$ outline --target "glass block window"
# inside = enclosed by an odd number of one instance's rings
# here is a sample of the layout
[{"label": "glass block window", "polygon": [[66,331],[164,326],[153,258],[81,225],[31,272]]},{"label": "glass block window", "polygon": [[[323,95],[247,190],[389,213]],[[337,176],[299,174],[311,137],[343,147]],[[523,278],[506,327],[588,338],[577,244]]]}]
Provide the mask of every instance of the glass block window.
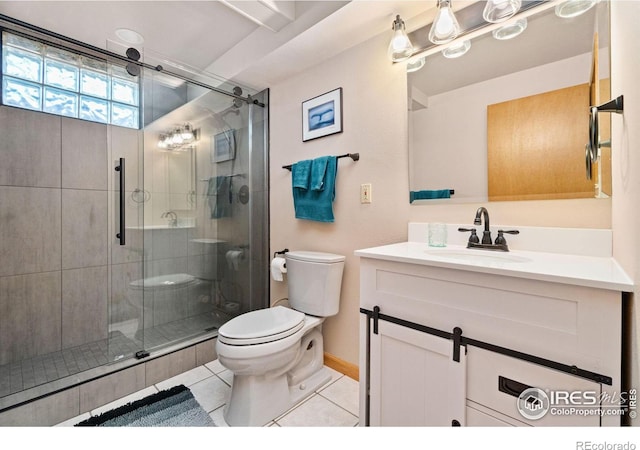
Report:
[{"label": "glass block window", "polygon": [[64,116],[130,128],[139,128],[140,89],[136,79],[128,75],[124,68],[95,59],[79,55],[10,33],[2,32],[2,104]]}]

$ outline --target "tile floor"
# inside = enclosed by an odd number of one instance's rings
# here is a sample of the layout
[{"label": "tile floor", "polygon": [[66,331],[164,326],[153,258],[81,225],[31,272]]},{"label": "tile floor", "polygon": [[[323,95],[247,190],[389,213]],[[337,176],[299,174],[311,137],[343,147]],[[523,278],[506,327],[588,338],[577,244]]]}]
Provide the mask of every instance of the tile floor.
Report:
[{"label": "tile floor", "polygon": [[117,331],[111,334],[109,338],[75,347],[29,358],[0,366],[0,397],[11,395],[22,391],[83,372],[101,366],[118,359],[123,355],[132,355],[141,348],[152,349],[193,336],[220,326],[220,319],[209,314],[202,314],[150,328],[144,329],[144,345],[133,337],[137,326],[137,321],[133,321],[133,329],[129,329],[125,332]]},{"label": "tile floor", "polygon": [[[358,382],[332,369],[328,368],[332,375],[331,380],[302,402],[266,426],[297,427],[319,426],[324,427],[352,427],[358,424],[359,395]],[[59,424],[56,426],[71,426],[93,415],[97,415],[109,410],[173,386],[183,384],[190,388],[195,398],[210,415],[217,426],[227,426],[222,415],[223,407],[228,398],[233,375],[216,360],[161,382],[84,414]]]}]

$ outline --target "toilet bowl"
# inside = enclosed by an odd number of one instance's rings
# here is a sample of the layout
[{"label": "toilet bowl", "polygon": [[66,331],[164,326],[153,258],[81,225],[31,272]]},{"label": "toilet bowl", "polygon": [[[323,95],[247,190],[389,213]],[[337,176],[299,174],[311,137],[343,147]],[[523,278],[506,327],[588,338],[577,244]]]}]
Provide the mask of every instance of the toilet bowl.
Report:
[{"label": "toilet bowl", "polygon": [[[135,280],[129,284],[130,293],[127,297],[128,303],[138,311],[138,331],[188,317],[190,313],[190,301],[194,296],[192,290],[202,282],[190,274],[176,273]],[[139,319],[143,317],[144,323]]]},{"label": "toilet bowl", "polygon": [[230,398],[223,411],[225,420],[229,426],[261,426],[274,419],[308,396],[330,380],[331,376],[324,366],[322,327],[325,318],[338,312],[344,256],[317,252],[290,252],[285,255],[289,288],[289,308],[281,306],[248,312],[229,321],[220,328],[216,345],[219,362],[234,374]]}]

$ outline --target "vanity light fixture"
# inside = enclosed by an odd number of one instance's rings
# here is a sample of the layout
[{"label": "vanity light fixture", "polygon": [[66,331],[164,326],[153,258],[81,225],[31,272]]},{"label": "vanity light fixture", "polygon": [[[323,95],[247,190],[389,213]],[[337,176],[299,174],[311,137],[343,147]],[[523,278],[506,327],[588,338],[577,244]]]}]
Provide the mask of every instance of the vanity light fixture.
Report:
[{"label": "vanity light fixture", "polygon": [[460,57],[467,53],[471,46],[471,40],[464,40],[451,45],[443,50],[442,51],[442,55],[447,58],[451,59]]},{"label": "vanity light fixture", "polygon": [[492,31],[492,34],[495,39],[502,40],[508,40],[514,38],[522,33],[526,29],[527,25],[527,18],[522,18]]},{"label": "vanity light fixture", "polygon": [[514,16],[519,11],[522,4],[522,0],[487,0],[483,13],[484,20],[491,23],[497,23],[502,22]]},{"label": "vanity light fixture", "polygon": [[[413,50],[408,57],[410,62],[407,66],[407,70],[416,70],[421,65],[417,60],[441,52],[445,47],[463,40],[470,40],[492,32],[495,37],[502,40],[512,38],[524,31],[527,26],[526,20],[516,21],[553,8],[568,0],[491,0],[492,6],[486,5],[489,0],[469,2],[472,4],[461,9],[454,14],[451,0],[437,0],[437,10],[433,22],[416,29],[407,34],[409,39],[413,45]],[[502,14],[489,15],[489,19],[497,21],[500,15],[500,23],[488,22],[484,17],[484,10],[491,8],[502,9]],[[453,52],[453,48],[444,52],[448,55],[462,56],[464,47],[460,47],[461,53]]]},{"label": "vanity light fixture", "polygon": [[460,26],[451,7],[451,0],[437,0],[437,6],[438,10],[428,35],[428,40],[435,44],[444,44],[452,41],[460,34]]},{"label": "vanity light fixture", "polygon": [[410,59],[406,65],[406,69],[407,73],[415,72],[419,70],[425,65],[426,60],[425,56],[420,58]]},{"label": "vanity light fixture", "polygon": [[580,15],[584,13],[593,7],[597,2],[597,0],[567,0],[556,5],[555,9],[555,13],[558,17],[563,18],[572,18]]},{"label": "vanity light fixture", "polygon": [[392,25],[393,35],[388,50],[389,56],[393,62],[399,62],[408,59],[413,51],[413,47],[409,39],[405,30],[405,24],[398,14]]},{"label": "vanity light fixture", "polygon": [[192,145],[197,138],[197,130],[193,129],[192,125],[188,123],[184,125],[176,128],[170,132],[160,133],[157,145],[160,149],[175,151],[185,151],[192,147]]}]

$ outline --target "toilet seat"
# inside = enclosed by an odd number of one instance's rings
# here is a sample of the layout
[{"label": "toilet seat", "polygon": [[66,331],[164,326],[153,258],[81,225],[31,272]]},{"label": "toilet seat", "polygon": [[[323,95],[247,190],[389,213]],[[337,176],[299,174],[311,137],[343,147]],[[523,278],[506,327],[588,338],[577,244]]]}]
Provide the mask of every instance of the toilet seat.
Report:
[{"label": "toilet seat", "polygon": [[252,311],[241,315],[227,322],[219,329],[218,336],[219,341],[228,345],[238,346],[242,346],[262,344],[277,341],[283,339],[292,335],[299,331],[304,325],[305,315],[301,312],[280,306],[276,307]]},{"label": "toilet seat", "polygon": [[137,289],[146,289],[169,288],[180,288],[190,284],[194,284],[198,281],[193,275],[182,273],[176,273],[174,274],[170,274],[157,276],[136,280],[130,283],[130,287]]}]

